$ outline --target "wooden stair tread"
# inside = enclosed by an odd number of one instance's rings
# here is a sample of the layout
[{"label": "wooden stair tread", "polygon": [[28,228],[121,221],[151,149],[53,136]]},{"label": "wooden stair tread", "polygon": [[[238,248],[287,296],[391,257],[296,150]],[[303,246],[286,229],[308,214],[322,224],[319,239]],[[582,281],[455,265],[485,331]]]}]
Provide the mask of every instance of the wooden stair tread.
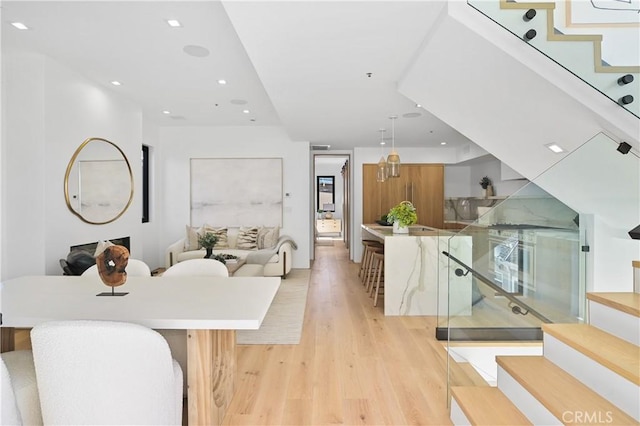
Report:
[{"label": "wooden stair tread", "polygon": [[596,293],[587,293],[587,299],[607,306],[634,316],[640,317],[640,294],[632,292],[600,292]]},{"label": "wooden stair tread", "polygon": [[563,412],[595,412],[610,413],[611,424],[638,424],[635,420],[572,376],[542,356],[497,356],[496,360],[499,366],[503,368],[558,419],[562,419]]},{"label": "wooden stair tread", "polygon": [[472,425],[528,425],[532,424],[516,406],[496,387],[482,387],[464,386],[464,387],[451,387],[452,398],[454,397],[465,415]]},{"label": "wooden stair tread", "polygon": [[544,332],[554,337],[635,384],[640,386],[640,347],[587,324],[543,324],[542,328]]}]

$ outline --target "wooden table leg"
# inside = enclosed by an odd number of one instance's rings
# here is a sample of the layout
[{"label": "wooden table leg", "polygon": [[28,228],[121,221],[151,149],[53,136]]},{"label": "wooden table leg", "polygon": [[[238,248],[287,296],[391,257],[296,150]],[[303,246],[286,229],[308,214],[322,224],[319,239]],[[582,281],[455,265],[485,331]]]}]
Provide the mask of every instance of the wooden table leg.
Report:
[{"label": "wooden table leg", "polygon": [[11,327],[0,327],[0,352],[7,352],[15,350],[15,328]]},{"label": "wooden table leg", "polygon": [[187,345],[188,421],[189,425],[221,425],[235,390],[236,360],[236,330],[187,330]]}]

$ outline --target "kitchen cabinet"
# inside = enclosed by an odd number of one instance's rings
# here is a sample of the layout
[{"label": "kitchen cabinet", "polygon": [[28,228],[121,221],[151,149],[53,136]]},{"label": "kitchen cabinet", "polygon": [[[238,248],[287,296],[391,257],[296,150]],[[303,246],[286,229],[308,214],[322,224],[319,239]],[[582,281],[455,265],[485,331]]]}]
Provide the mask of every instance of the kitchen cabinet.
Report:
[{"label": "kitchen cabinet", "polygon": [[440,164],[402,164],[400,177],[388,179],[384,182],[376,182],[377,164],[363,164],[363,223],[373,223],[388,212],[392,207],[405,200],[411,201],[416,208],[419,224],[441,229],[443,228],[444,205],[444,166]]}]

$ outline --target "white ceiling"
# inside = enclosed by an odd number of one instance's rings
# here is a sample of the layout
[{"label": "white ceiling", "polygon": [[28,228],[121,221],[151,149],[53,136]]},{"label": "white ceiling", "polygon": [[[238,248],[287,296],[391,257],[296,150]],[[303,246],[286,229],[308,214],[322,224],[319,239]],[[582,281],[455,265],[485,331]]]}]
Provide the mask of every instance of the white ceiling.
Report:
[{"label": "white ceiling", "polygon": [[[104,85],[141,105],[146,118],[162,126],[230,126],[283,125],[293,140],[332,145],[331,149],[350,149],[354,147],[377,147],[380,139],[379,128],[386,128],[385,138],[391,135],[390,115],[400,116],[395,122],[395,144],[399,147],[435,147],[447,141],[449,149],[469,142],[466,138],[396,91],[396,87],[443,7],[442,1],[237,1],[175,1],[108,2],[88,1],[2,1],[2,52],[17,49],[44,53],[99,84]],[[205,57],[188,56],[182,49],[189,45],[205,47],[211,53]],[[182,28],[169,28],[166,19],[179,19]],[[18,20],[31,29],[20,31],[9,24]],[[122,87],[111,86],[112,79],[122,82]],[[402,117],[406,113],[421,114],[414,118]],[[220,78],[228,80],[225,86],[216,83]]]}]

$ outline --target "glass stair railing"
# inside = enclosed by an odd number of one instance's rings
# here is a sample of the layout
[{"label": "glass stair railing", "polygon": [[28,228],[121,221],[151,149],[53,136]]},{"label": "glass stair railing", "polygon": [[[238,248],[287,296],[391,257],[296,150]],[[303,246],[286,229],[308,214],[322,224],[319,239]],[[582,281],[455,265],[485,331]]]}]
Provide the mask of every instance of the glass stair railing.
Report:
[{"label": "glass stair railing", "polygon": [[468,4],[500,25],[522,40],[548,57],[640,119],[640,53],[640,3],[636,2],[602,0],[580,1],[575,0],[531,2],[504,0],[467,0]]},{"label": "glass stair railing", "polygon": [[[447,262],[448,280],[440,280],[438,314],[436,333],[439,340],[446,340],[450,355],[476,366],[479,372],[488,371],[475,357],[493,359],[492,355],[485,357],[487,351],[496,350],[495,354],[503,354],[517,347],[528,347],[542,338],[542,323],[580,323],[586,318],[586,289],[610,288],[622,285],[610,277],[618,277],[617,267],[628,268],[629,261],[637,258],[637,244],[626,233],[640,221],[640,157],[635,149],[625,155],[618,149],[620,144],[603,133],[599,133],[532,181],[491,209],[437,247],[441,250],[440,263]],[[633,287],[631,276],[626,287]]]}]

